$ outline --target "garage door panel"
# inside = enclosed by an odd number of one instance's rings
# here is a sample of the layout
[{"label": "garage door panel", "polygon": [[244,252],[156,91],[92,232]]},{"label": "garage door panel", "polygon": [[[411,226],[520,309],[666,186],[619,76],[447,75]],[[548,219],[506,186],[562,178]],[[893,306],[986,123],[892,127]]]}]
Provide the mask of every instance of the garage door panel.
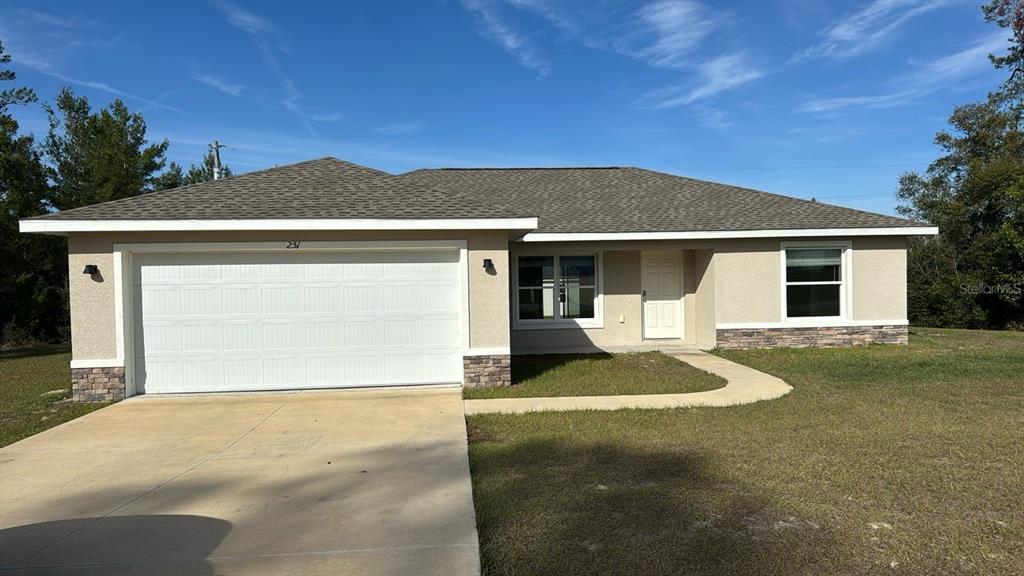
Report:
[{"label": "garage door panel", "polygon": [[222,304],[222,315],[227,316],[253,316],[260,313],[260,299],[259,288],[253,284],[246,286],[225,286],[220,289]]},{"label": "garage door panel", "polygon": [[221,358],[211,357],[193,357],[189,356],[181,360],[181,368],[180,372],[181,386],[184,391],[203,391],[217,388],[223,386],[223,362]]},{"label": "garage door panel", "polygon": [[298,286],[285,285],[260,286],[261,315],[284,315],[291,316],[302,312],[302,288]]},{"label": "garage door panel", "polygon": [[147,287],[143,288],[143,295],[139,309],[147,318],[154,319],[161,316],[174,318],[180,315],[180,292],[174,287]]},{"label": "garage door panel", "polygon": [[373,383],[384,383],[385,368],[379,355],[347,355],[342,358],[345,369],[344,372],[344,384],[356,386],[361,384],[366,385]]},{"label": "garage door panel", "polygon": [[223,351],[227,353],[250,352],[262,350],[262,329],[259,321],[251,321],[228,321],[221,325],[223,341]]},{"label": "garage door panel", "polygon": [[223,349],[222,338],[222,326],[211,321],[204,323],[191,323],[180,325],[180,331],[182,347],[183,351],[194,353],[216,353]]},{"label": "garage door panel", "polygon": [[307,350],[315,350],[319,349],[336,350],[341,349],[344,345],[344,337],[341,322],[333,320],[325,321],[314,321],[305,325],[305,346]]},{"label": "garage door panel", "polygon": [[220,294],[214,286],[190,286],[183,286],[178,289],[179,301],[178,316],[185,317],[199,317],[216,316],[221,315]]},{"label": "garage door panel", "polygon": [[381,308],[381,288],[376,285],[368,285],[345,286],[342,291],[343,307],[344,312],[356,314],[370,312],[378,312]]},{"label": "garage door panel", "polygon": [[186,392],[459,382],[462,370],[462,329],[458,255],[456,251],[391,253],[221,253],[138,255],[132,272],[135,309],[136,385],[142,392]]},{"label": "garage door panel", "polygon": [[344,340],[344,346],[348,348],[381,348],[385,345],[384,332],[384,325],[377,319],[347,319],[343,322]]}]

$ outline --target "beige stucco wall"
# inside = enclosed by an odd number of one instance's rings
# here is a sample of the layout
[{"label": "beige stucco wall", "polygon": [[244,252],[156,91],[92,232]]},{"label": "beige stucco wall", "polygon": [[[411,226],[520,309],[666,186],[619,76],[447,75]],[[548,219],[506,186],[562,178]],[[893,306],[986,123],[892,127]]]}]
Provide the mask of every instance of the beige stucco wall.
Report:
[{"label": "beige stucco wall", "polygon": [[[625,251],[604,251],[602,256],[603,284],[604,327],[585,329],[533,329],[512,331],[511,342],[514,350],[542,350],[548,348],[570,348],[615,346],[642,342],[640,285],[641,281],[640,266],[640,252],[635,250]],[[532,251],[548,252],[544,247],[530,247],[518,251],[525,254]]]},{"label": "beige stucco wall", "polygon": [[[526,352],[557,348],[633,346],[642,344],[642,311],[640,303],[640,258],[643,250],[683,250],[684,276],[684,336],[681,343],[706,348],[715,346],[717,326],[721,324],[777,324],[782,322],[782,271],[781,244],[789,241],[814,242],[810,239],[767,238],[745,240],[556,243],[548,245],[513,245],[512,256],[518,253],[556,253],[570,251],[602,251],[604,258],[605,305],[604,328],[543,330],[513,329],[511,340],[514,351]],[[906,264],[905,237],[875,237],[853,239],[851,316],[852,321],[891,321],[906,319]],[[823,238],[822,243],[849,240],[841,238]]]},{"label": "beige stucco wall", "polygon": [[[69,252],[73,353],[75,359],[108,359],[116,356],[112,249],[115,243],[402,240],[466,240],[469,248],[468,274],[470,289],[470,343],[472,348],[512,348],[523,351],[557,348],[628,346],[642,344],[641,259],[642,250],[682,250],[684,267],[684,344],[714,347],[716,325],[724,323],[776,323],[781,321],[781,239],[706,241],[612,242],[562,243],[547,245],[515,243],[510,254],[507,233],[490,231],[358,232],[305,231],[289,232],[123,233],[118,234],[78,233],[69,235]],[[510,331],[510,273],[513,253],[576,251],[602,251],[604,328]],[[852,320],[901,320],[906,318],[906,263],[905,240],[902,236],[853,239],[852,274]],[[99,265],[103,281],[96,281],[80,272],[87,263]],[[491,257],[496,269],[493,275],[483,269],[482,260]]]},{"label": "beige stucco wall", "polygon": [[903,320],[907,318],[907,301],[906,278],[907,274],[906,241],[903,237],[856,238],[853,242],[852,266],[853,300],[852,316],[854,320]]},{"label": "beige stucco wall", "polygon": [[[679,344],[713,346],[714,296],[712,278],[703,274],[710,251],[702,252],[682,249],[683,243],[635,243],[599,243],[514,246],[510,255],[513,259],[518,254],[541,253],[571,253],[575,251],[600,251],[602,255],[604,321],[602,328],[532,329],[513,329],[511,339],[513,351],[520,353],[539,352],[548,349],[601,348],[640,345],[644,343],[642,330],[641,269],[642,250],[625,248],[642,248],[652,250],[683,250],[683,337]],[[699,267],[695,265],[695,254],[707,254]],[[698,281],[705,281],[704,287],[698,286]]]},{"label": "beige stucco wall", "polygon": [[[78,245],[69,237],[69,286],[72,346],[74,359],[112,359],[116,357],[113,261],[112,252],[97,246]],[[94,277],[83,273],[85,266],[90,264],[97,265],[101,272]]]},{"label": "beige stucco wall", "polygon": [[[468,250],[470,348],[509,348],[509,311],[508,290],[509,280],[508,237],[505,231],[440,231],[362,232],[295,231],[291,232],[200,232],[187,234],[171,232],[123,233],[69,233],[70,301],[72,324],[72,352],[74,360],[91,360],[112,359],[116,357],[115,302],[113,280],[113,244],[148,243],[237,242],[433,240],[466,240]],[[81,272],[86,264],[98,264],[103,281],[95,281]],[[496,266],[493,274],[484,269],[482,263],[485,258],[491,258]]]},{"label": "beige stucco wall", "polygon": [[693,250],[693,268],[694,280],[693,317],[694,328],[692,332],[692,338],[688,342],[702,348],[711,348],[715,346],[716,338],[716,299],[714,255],[714,251],[710,249]]},{"label": "beige stucco wall", "polygon": [[715,249],[714,264],[716,319],[718,323],[730,323],[777,322],[781,319],[780,242],[774,238],[753,240],[734,240],[720,243]]}]

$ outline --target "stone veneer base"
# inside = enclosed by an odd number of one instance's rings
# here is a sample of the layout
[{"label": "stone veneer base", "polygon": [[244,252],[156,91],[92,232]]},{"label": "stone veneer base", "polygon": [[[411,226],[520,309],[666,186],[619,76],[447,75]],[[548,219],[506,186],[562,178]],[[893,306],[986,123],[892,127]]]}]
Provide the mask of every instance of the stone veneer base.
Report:
[{"label": "stone veneer base", "polygon": [[835,347],[871,344],[908,344],[908,325],[874,325],[865,326],[810,327],[792,328],[734,329],[717,329],[717,347],[724,349],[738,349],[784,347]]},{"label": "stone veneer base", "polygon": [[98,368],[71,368],[72,392],[72,400],[79,402],[103,402],[124,400],[125,394],[125,375],[123,367],[102,367]]},{"label": "stone veneer base", "polygon": [[510,355],[490,355],[464,356],[464,378],[463,383],[466,388],[511,386],[511,362]]}]

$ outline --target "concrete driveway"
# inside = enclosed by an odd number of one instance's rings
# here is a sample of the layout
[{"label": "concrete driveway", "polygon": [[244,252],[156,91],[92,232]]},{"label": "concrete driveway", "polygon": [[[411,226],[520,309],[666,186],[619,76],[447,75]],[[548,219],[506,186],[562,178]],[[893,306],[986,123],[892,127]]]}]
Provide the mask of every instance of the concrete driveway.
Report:
[{"label": "concrete driveway", "polygon": [[479,574],[479,560],[462,406],[458,389],[316,392],[135,398],[113,405],[0,450],[0,574],[302,574],[435,574],[442,575]]}]

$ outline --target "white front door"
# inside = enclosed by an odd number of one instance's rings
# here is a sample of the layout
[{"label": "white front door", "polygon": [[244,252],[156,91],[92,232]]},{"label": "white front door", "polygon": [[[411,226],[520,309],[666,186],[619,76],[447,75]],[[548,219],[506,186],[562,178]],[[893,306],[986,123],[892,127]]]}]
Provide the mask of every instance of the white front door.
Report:
[{"label": "white front door", "polygon": [[135,257],[133,273],[135,383],[141,393],[265,390],[448,383],[462,380],[462,331],[458,251],[422,251],[397,252],[224,253],[144,254]]},{"label": "white front door", "polygon": [[678,339],[683,337],[682,320],[682,251],[672,252],[642,252],[642,275],[644,334],[644,339],[674,338]]}]

